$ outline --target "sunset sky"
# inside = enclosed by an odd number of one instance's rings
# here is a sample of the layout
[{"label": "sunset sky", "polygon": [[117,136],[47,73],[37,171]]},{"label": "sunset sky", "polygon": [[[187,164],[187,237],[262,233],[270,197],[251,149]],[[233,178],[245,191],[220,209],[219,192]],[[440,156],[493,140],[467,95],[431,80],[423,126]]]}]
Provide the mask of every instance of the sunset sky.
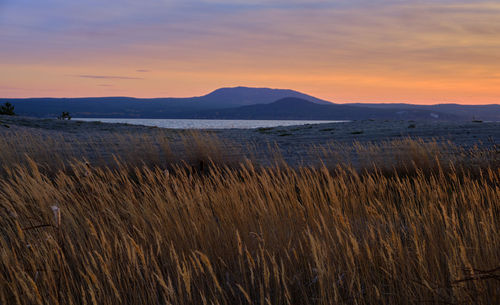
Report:
[{"label": "sunset sky", "polygon": [[337,1],[303,0],[181,0],[0,0],[0,97],[64,97],[87,96],[181,97],[202,95],[220,87],[240,86],[289,88],[335,102],[404,102],[426,104],[454,102],[472,104],[500,103],[500,1],[341,0]]}]

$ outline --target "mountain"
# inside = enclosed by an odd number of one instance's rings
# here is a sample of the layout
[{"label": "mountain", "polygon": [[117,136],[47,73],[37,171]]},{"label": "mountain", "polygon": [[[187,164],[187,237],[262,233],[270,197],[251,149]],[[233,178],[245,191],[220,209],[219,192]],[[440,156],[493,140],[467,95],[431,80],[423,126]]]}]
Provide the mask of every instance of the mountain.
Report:
[{"label": "mountain", "polygon": [[215,108],[230,108],[234,107],[258,104],[268,104],[283,98],[289,97],[300,98],[318,104],[331,104],[330,102],[319,99],[309,95],[298,92],[293,90],[283,89],[255,88],[242,87],[236,87],[232,88],[224,88],[218,89],[203,97],[200,101],[202,104]]},{"label": "mountain", "polygon": [[204,96],[185,98],[162,98],[142,99],[126,97],[63,98],[0,99],[0,103],[9,102],[15,106],[15,112],[22,116],[45,117],[56,117],[64,111],[69,112],[73,117],[114,118],[187,118],[262,119],[308,119],[312,120],[327,119],[347,120],[369,118],[398,119],[429,119],[469,121],[473,119],[489,121],[500,121],[500,105],[483,105],[479,106],[450,104],[429,105],[391,104],[335,104],[292,90],[261,88],[235,87],[218,89]]},{"label": "mountain", "polygon": [[434,120],[438,119],[447,120],[459,119],[455,115],[425,110],[411,110],[394,108],[382,109],[346,105],[332,104],[321,104],[313,103],[303,99],[297,98],[284,98],[272,103],[252,105],[226,109],[204,111],[194,114],[194,117],[202,119],[274,119],[285,120],[289,119],[298,120],[347,120],[370,119],[393,119],[416,120]]},{"label": "mountain", "polygon": [[488,121],[500,121],[500,105],[496,104],[484,105],[471,105],[449,104],[423,105],[403,104],[387,104],[381,103],[377,104],[359,103],[355,103],[351,104],[344,104],[347,105],[361,107],[368,107],[380,109],[398,108],[408,110],[426,110],[451,114],[466,120],[474,120],[472,119]]},{"label": "mountain", "polygon": [[171,118],[188,117],[194,112],[211,109],[233,108],[247,105],[271,103],[281,98],[290,97],[302,98],[318,104],[330,104],[329,102],[292,90],[261,88],[236,87],[218,89],[204,96],[187,98],[164,98],[142,99],[126,97],[67,98],[39,98],[17,99],[0,99],[0,103],[9,102],[15,106],[16,113],[26,116],[43,117],[56,117],[63,111],[70,112],[73,117],[128,118]]}]

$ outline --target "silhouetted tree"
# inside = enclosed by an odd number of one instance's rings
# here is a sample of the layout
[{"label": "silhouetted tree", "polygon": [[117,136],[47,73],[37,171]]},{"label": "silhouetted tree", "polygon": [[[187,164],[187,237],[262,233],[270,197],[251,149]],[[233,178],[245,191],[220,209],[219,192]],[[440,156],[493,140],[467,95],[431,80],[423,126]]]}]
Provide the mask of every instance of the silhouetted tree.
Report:
[{"label": "silhouetted tree", "polygon": [[14,108],[14,107],[11,103],[7,102],[0,106],[0,115],[15,115]]},{"label": "silhouetted tree", "polygon": [[62,120],[71,120],[71,114],[70,116],[69,112],[62,112],[62,114],[61,115],[57,117],[57,119]]}]

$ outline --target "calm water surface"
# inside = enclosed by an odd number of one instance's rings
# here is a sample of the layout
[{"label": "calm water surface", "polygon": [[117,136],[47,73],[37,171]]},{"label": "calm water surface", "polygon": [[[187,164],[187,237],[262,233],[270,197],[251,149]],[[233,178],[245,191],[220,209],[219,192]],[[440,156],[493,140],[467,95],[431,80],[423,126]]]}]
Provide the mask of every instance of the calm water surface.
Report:
[{"label": "calm water surface", "polygon": [[102,118],[76,118],[73,120],[86,121],[98,121],[108,123],[123,123],[148,126],[154,126],[163,128],[184,129],[228,129],[233,128],[242,129],[261,128],[283,126],[301,125],[327,123],[334,123],[347,122],[345,121],[314,121],[292,120],[215,120],[193,119],[152,119]]}]

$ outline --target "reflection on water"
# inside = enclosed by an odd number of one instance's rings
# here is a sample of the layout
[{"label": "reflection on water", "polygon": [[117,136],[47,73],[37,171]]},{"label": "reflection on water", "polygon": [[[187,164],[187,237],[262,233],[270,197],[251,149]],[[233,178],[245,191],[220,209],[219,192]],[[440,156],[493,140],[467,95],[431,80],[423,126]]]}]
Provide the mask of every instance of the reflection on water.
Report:
[{"label": "reflection on water", "polygon": [[334,123],[347,122],[345,121],[314,121],[292,120],[217,120],[195,119],[150,119],[106,118],[76,118],[73,120],[88,121],[98,121],[108,123],[123,123],[148,126],[154,126],[163,128],[184,129],[229,129],[233,128],[242,129],[261,128],[283,126],[303,125],[325,123]]}]

